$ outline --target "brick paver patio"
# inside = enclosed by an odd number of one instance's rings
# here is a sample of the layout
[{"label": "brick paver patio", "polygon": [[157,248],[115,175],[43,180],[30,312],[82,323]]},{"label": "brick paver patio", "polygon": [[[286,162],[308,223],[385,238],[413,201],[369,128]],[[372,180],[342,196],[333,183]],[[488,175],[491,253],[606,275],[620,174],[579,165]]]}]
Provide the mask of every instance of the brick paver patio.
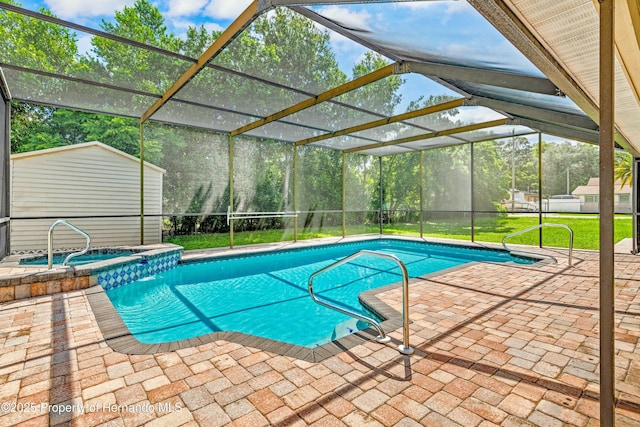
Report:
[{"label": "brick paver patio", "polygon": [[[0,307],[0,425],[45,425],[258,426],[266,425],[369,426],[493,426],[599,426],[598,291],[598,252],[575,251],[575,267],[566,267],[566,251],[554,251],[560,263],[544,265],[475,264],[412,282],[410,290],[411,343],[417,351],[408,357],[395,350],[402,337],[400,329],[390,333],[395,342],[383,345],[372,340],[316,364],[224,341],[153,355],[128,355],[115,352],[105,343],[84,291],[74,291],[3,303]],[[618,425],[640,425],[640,261],[630,254],[616,254],[616,380]],[[400,311],[402,294],[398,288],[378,294],[383,301]]]}]

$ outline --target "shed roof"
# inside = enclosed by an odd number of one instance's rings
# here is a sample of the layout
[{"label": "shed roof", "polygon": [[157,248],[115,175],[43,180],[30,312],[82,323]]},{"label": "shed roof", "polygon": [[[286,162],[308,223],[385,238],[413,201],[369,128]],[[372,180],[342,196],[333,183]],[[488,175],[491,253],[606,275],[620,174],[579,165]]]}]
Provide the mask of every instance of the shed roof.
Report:
[{"label": "shed roof", "polygon": [[[107,151],[117,156],[132,162],[139,167],[140,159],[136,157],[98,141],[92,141],[84,143],[63,146],[27,152],[12,154],[10,159],[13,161],[18,161],[25,159],[49,155],[63,154],[68,152],[80,150],[85,150],[89,148],[94,147]],[[145,161],[144,165],[151,170],[153,170],[162,174],[166,173],[166,170],[155,165]]]},{"label": "shed roof", "polygon": [[[420,1],[288,0],[255,0],[198,59],[1,2],[0,8],[78,32],[79,36],[106,38],[148,54],[165,80],[172,82],[165,91],[153,91],[139,85],[136,79],[114,79],[100,74],[60,69],[53,64],[34,64],[19,58],[4,58],[0,64],[13,99],[137,118],[142,122],[151,120],[284,141],[376,155],[392,154],[428,148],[539,132],[594,143],[598,143],[598,3],[590,0],[493,1],[467,0],[475,9],[516,47],[511,55],[495,57],[479,48],[442,52],[433,43],[441,29],[422,26],[421,14],[430,13],[426,8],[404,8],[405,20],[397,23],[398,13],[384,13],[399,3],[408,4]],[[285,78],[289,73],[259,66],[239,68],[225,58],[241,54],[240,35],[251,34],[256,19],[276,7],[287,7],[328,31],[388,57],[390,65],[346,84],[323,87],[311,86]],[[618,9],[616,88],[616,142],[634,153],[640,152],[640,128],[635,125],[639,116],[640,58],[637,2],[621,2]],[[390,113],[369,102],[365,91],[358,90],[390,77],[407,73],[435,81],[459,94],[455,106],[446,103],[408,115]],[[494,119],[468,121],[440,129],[428,115],[457,108],[481,108],[494,110]],[[350,14],[336,15],[325,5],[339,6],[346,11],[366,10],[389,18],[383,28],[358,27],[345,18]],[[223,88],[239,86],[251,87],[252,100],[224,93]]]}]

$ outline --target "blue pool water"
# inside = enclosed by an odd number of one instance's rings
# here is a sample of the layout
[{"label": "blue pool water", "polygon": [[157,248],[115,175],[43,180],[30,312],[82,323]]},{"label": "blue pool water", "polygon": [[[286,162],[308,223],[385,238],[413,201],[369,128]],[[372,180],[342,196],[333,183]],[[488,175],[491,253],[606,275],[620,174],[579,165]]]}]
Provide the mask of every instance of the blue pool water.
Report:
[{"label": "blue pool water", "polygon": [[[171,270],[107,291],[107,295],[134,336],[143,343],[153,344],[190,338],[218,331],[234,331],[307,347],[318,346],[355,331],[365,329],[368,325],[314,303],[308,294],[307,285],[309,276],[316,271],[355,252],[365,249],[394,254],[405,264],[411,278],[476,261],[532,263],[530,259],[514,257],[503,251],[486,250],[418,242],[377,239],[363,242],[318,246],[309,248],[231,257],[204,262],[184,263]],[[358,295],[364,291],[402,281],[399,267],[391,261],[365,255],[315,278],[314,289],[319,298],[335,302],[370,316],[358,301]]]},{"label": "blue pool water", "polygon": [[[95,251],[91,251],[83,255],[75,257],[70,260],[68,265],[75,266],[83,265],[112,259],[124,256],[128,256],[137,252],[130,250],[109,250],[109,252],[103,252],[99,250]],[[24,258],[19,261],[21,265],[48,265],[48,259],[46,255],[42,256],[36,256],[32,258]],[[58,266],[62,264],[68,253],[63,254],[55,254],[53,258],[53,264]]]}]

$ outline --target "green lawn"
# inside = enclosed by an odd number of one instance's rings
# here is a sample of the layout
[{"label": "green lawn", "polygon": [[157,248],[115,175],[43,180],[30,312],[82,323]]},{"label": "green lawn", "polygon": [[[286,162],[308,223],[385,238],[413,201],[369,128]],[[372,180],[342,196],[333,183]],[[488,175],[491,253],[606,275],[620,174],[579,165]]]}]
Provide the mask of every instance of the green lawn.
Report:
[{"label": "green lawn", "polygon": [[[475,242],[501,242],[506,235],[538,224],[538,216],[494,216],[475,217]],[[574,249],[599,249],[599,220],[597,216],[587,216],[556,215],[543,218],[543,222],[568,225],[574,232]],[[471,241],[470,219],[461,220],[442,220],[423,223],[423,237],[447,238]],[[195,235],[167,237],[164,241],[183,246],[186,250],[225,247],[229,246],[229,234],[196,234]],[[293,240],[293,230],[268,230],[264,231],[242,232],[234,232],[234,246],[262,243]],[[547,227],[543,229],[543,245],[551,247],[569,247],[569,233],[564,229]],[[617,242],[632,235],[632,220],[630,215],[620,215],[615,217],[614,238]],[[384,226],[384,234],[408,235],[419,236],[419,224],[393,224]],[[320,231],[299,231],[298,236],[299,240],[342,235],[341,227],[327,227]],[[539,246],[539,231],[535,230],[509,239],[507,243]],[[347,229],[347,234],[378,233],[378,226],[359,226]]]},{"label": "green lawn", "polygon": [[[474,240],[480,242],[501,242],[506,235],[519,231],[538,224],[538,216],[518,216],[498,217],[494,216],[476,218]],[[594,216],[584,217],[578,217],[566,215],[556,215],[543,218],[543,223],[565,224],[573,230],[574,236],[574,248],[581,249],[599,249],[599,218]],[[470,240],[471,229],[470,224],[439,224],[423,223],[423,232],[425,236]],[[569,234],[566,229],[561,228],[545,227],[543,231],[543,245],[551,247],[569,247]],[[630,216],[616,216],[614,227],[614,240],[617,242],[632,235],[632,221]],[[512,244],[539,245],[539,230],[535,230],[510,238],[506,242]]]}]

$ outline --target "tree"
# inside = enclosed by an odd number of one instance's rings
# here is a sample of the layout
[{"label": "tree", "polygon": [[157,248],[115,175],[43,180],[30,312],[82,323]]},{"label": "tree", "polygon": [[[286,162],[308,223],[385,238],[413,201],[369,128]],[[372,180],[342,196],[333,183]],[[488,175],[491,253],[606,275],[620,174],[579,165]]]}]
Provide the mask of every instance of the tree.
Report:
[{"label": "tree", "polygon": [[518,136],[507,139],[497,143],[498,150],[503,159],[504,168],[501,173],[511,177],[511,184],[512,190],[520,190],[530,192],[535,192],[538,188],[538,181],[537,154],[536,143],[529,142],[527,138]]},{"label": "tree", "polygon": [[347,222],[350,224],[361,225],[367,222],[372,222],[377,223],[379,220],[379,206],[377,197],[380,182],[379,165],[379,159],[372,156],[353,153],[343,157],[346,163],[344,182],[345,184],[345,203],[347,214]]},{"label": "tree", "polygon": [[[48,72],[68,73],[74,69],[77,59],[76,35],[67,28],[2,9],[0,13],[0,56],[3,62],[16,66]],[[65,138],[50,130],[49,123],[56,109],[52,107],[11,102],[12,121],[11,132],[11,152],[21,152],[66,145]],[[26,73],[12,75],[12,81],[25,93],[23,94],[41,102],[50,99],[55,99],[66,90],[64,81],[46,78]],[[40,13],[52,16],[47,9],[39,9]],[[13,0],[6,0],[8,4],[17,5]],[[25,92],[30,89],[34,89],[32,93]]]},{"label": "tree", "polygon": [[[0,14],[0,56],[4,62],[17,66],[44,71],[65,73],[71,70],[76,62],[76,56],[78,52],[76,42],[76,34],[64,27],[44,21],[1,9]],[[50,11],[42,8],[38,11],[46,15],[53,16]],[[4,0],[4,2],[14,5],[19,5],[12,0]],[[46,87],[49,91],[54,88]]]},{"label": "tree", "polygon": [[[542,142],[542,163],[543,167],[542,182],[542,187],[543,197],[549,197],[552,195],[571,193],[578,185],[586,185],[590,178],[599,176],[598,147],[585,143],[580,143],[564,141],[565,142],[553,143]],[[569,188],[566,187],[568,182]]]},{"label": "tree", "polygon": [[25,152],[67,145],[68,143],[62,136],[53,132],[50,123],[51,118],[56,110],[55,108],[17,102],[13,101],[11,104],[11,114],[12,118],[11,127],[11,153],[16,153]]},{"label": "tree", "polygon": [[424,151],[423,155],[424,209],[430,211],[469,211],[471,207],[471,196],[470,145],[459,145],[455,146],[430,149]]},{"label": "tree", "polygon": [[415,212],[419,212],[420,207],[419,202],[420,198],[419,185],[419,165],[420,155],[414,152],[384,157],[382,166],[383,182],[383,210],[387,211],[391,222],[416,220]]},{"label": "tree", "polygon": [[494,141],[487,141],[485,142],[475,143],[473,152],[474,160],[474,180],[473,193],[474,209],[477,211],[496,212],[500,201],[505,197],[511,184],[510,175],[504,173],[506,166],[505,158],[500,155],[498,144]]},{"label": "tree", "polygon": [[[85,58],[86,63],[93,73],[99,73],[120,84],[139,90],[160,94],[164,93],[191,64],[187,61],[166,56],[155,52],[101,37],[92,37],[93,55]],[[180,53],[182,44],[181,40],[167,30],[163,17],[157,8],[146,0],[137,0],[132,7],[125,6],[122,11],[116,12],[114,22],[102,20],[101,27],[103,31],[173,52]]]},{"label": "tree", "polygon": [[633,176],[632,157],[629,153],[625,153],[615,152],[614,176],[615,180],[620,180],[620,188],[626,184],[633,186]]},{"label": "tree", "polygon": [[[398,92],[405,80],[399,75],[393,75],[356,89],[344,95],[342,99],[349,104],[357,107],[369,109],[381,114],[392,115],[402,100],[401,96]],[[388,59],[377,53],[368,50],[358,64],[354,65],[352,72],[352,79],[358,78],[373,72],[388,65],[389,63]]]}]

